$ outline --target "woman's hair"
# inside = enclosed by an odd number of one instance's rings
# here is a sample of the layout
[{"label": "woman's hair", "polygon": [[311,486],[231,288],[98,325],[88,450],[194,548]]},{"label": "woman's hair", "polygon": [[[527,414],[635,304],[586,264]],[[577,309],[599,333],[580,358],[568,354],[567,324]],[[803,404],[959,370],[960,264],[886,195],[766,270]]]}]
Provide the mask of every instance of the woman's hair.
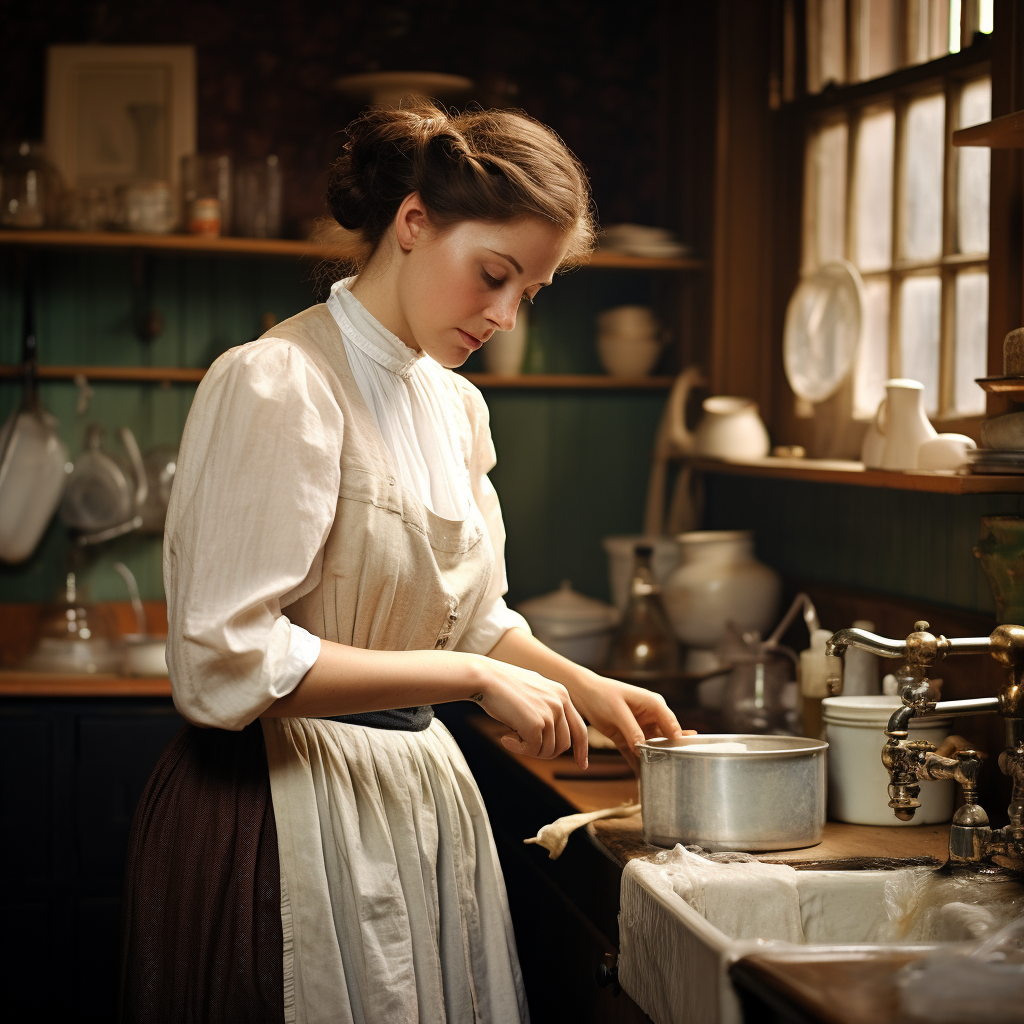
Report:
[{"label": "woman's hair", "polygon": [[553,131],[520,110],[473,110],[450,114],[426,101],[405,109],[371,109],[349,125],[344,151],[332,167],[326,196],[332,215],[343,228],[359,232],[363,242],[362,264],[373,253],[403,201],[413,191],[419,194],[432,219],[442,227],[467,219],[502,221],[532,215],[554,223],[572,238],[560,269],[581,264],[594,246],[595,229],[589,185],[583,166]]}]

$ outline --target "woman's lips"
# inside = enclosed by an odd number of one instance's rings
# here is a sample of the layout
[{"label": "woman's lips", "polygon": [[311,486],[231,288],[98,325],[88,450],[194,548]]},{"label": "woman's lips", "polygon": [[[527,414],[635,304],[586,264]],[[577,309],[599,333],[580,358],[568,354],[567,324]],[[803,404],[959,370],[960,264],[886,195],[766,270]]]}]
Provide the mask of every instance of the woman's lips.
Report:
[{"label": "woman's lips", "polygon": [[458,331],[463,341],[471,350],[475,350],[481,347],[483,343],[482,341],[462,330],[457,328]]}]

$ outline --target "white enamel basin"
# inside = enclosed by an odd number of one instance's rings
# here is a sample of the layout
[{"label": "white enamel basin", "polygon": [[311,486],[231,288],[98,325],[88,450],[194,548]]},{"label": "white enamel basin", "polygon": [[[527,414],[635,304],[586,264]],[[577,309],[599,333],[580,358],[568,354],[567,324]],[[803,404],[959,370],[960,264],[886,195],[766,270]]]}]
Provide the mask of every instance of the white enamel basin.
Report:
[{"label": "white enamel basin", "polygon": [[[950,879],[923,868],[859,871],[797,871],[777,865],[736,865],[713,864],[704,878],[699,857],[678,872],[669,859],[679,856],[681,848],[658,857],[669,863],[632,862],[624,871],[621,889],[619,983],[657,1024],[740,1024],[739,1002],[728,978],[729,965],[747,954],[769,950],[799,954],[801,947],[817,955],[828,952],[919,949],[922,953],[980,939],[1021,909],[1024,892],[1015,882],[985,878]],[[758,877],[758,868],[769,868],[770,877]]]}]

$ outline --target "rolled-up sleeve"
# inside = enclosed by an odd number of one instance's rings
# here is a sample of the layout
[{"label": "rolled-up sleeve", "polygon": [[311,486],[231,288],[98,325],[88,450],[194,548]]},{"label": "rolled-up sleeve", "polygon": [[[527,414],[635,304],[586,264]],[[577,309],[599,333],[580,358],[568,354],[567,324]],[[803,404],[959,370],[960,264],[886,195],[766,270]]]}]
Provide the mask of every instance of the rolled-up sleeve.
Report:
[{"label": "rolled-up sleeve", "polygon": [[473,450],[470,462],[471,486],[474,499],[483,517],[494,558],[494,567],[489,586],[474,616],[457,644],[457,650],[469,653],[488,654],[509,628],[518,627],[530,632],[527,622],[521,615],[508,607],[504,599],[508,589],[504,553],[506,537],[498,495],[488,476],[497,461],[489,426],[489,414],[482,396],[469,382],[462,385],[473,432]]},{"label": "rolled-up sleeve", "polygon": [[321,640],[288,620],[280,609],[309,592],[319,583],[324,547],[335,514],[339,482],[343,421],[341,411],[317,370],[297,346],[283,340],[265,339],[230,351],[214,363],[197,392],[183,436],[165,530],[163,573],[168,606],[167,662],[176,706],[184,718],[197,725],[238,730],[255,720],[272,702],[293,690],[319,656]]}]

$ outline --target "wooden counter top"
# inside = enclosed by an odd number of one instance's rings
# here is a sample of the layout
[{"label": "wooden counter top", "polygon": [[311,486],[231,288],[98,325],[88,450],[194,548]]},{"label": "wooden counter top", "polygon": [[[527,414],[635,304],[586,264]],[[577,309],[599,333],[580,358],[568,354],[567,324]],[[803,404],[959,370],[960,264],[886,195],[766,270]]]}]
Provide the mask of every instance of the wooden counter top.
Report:
[{"label": "wooden counter top", "polygon": [[[827,865],[840,868],[843,861],[879,860],[879,866],[892,859],[921,859],[922,863],[944,864],[947,856],[949,825],[895,826],[866,826],[830,821],[826,823],[822,843],[810,848],[757,854],[758,859],[807,867]],[[636,778],[601,778],[613,770],[625,774],[628,770],[619,754],[592,753],[588,772],[579,772],[571,755],[544,760],[513,754],[500,745],[500,738],[508,729],[493,719],[478,715],[473,723],[497,748],[555,791],[574,810],[587,812],[639,800],[639,787]],[[642,819],[639,813],[633,817],[599,821],[587,826],[587,832],[621,865],[636,857],[651,855],[661,848],[647,845],[642,838]]]},{"label": "wooden counter top", "polygon": [[36,672],[0,671],[0,696],[69,698],[112,697],[171,697],[171,688],[168,677],[127,677],[111,674],[59,674]]}]

